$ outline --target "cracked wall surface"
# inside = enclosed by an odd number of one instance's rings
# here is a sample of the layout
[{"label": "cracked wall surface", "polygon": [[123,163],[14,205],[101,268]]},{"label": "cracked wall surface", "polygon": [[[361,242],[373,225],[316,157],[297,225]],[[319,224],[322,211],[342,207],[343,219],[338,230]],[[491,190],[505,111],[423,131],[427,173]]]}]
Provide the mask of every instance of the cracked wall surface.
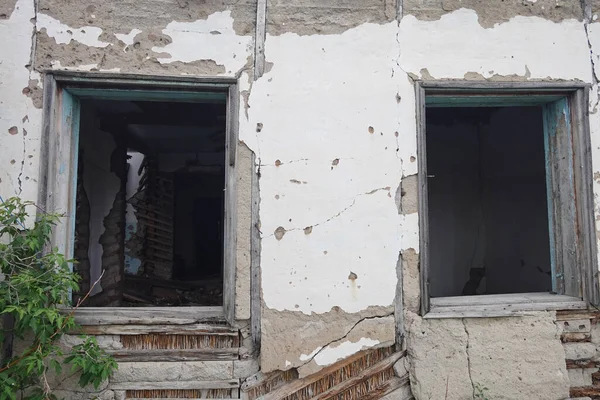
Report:
[{"label": "cracked wall surface", "polygon": [[[246,145],[239,150],[240,164],[253,167],[259,175],[261,251],[262,335],[261,363],[262,371],[296,368],[304,376],[362,349],[390,344],[397,320],[404,318],[416,398],[420,399],[445,390],[444,374],[449,374],[450,399],[471,397],[474,382],[505,389],[503,396],[531,395],[536,389],[562,396],[568,388],[559,339],[549,325],[553,314],[511,319],[428,321],[417,316],[420,304],[417,193],[417,163],[414,79],[507,80],[555,80],[593,83],[590,101],[594,172],[600,177],[600,119],[597,112],[600,59],[600,2],[584,10],[578,1],[548,1],[404,0],[401,21],[395,20],[398,4],[392,0],[301,2],[270,0],[267,7],[264,75],[254,82],[252,72],[257,1],[206,1],[168,0],[105,2],[38,1],[0,2],[0,55],[0,194],[5,197],[15,194],[36,200],[41,127],[41,70],[64,69],[169,75],[240,76],[239,138]],[[238,268],[237,291],[249,297],[248,271]],[[519,356],[524,353],[536,360],[538,375],[525,373]],[[250,176],[239,174],[240,194],[251,193]],[[597,220],[600,220],[600,178],[594,184]],[[237,302],[236,313],[241,319],[249,316],[248,303]],[[518,339],[528,334],[540,340],[526,349]],[[250,248],[238,247],[240,265],[248,263]],[[247,216],[251,209],[238,199],[239,212]],[[488,335],[499,343],[509,343],[509,350],[486,340]],[[248,239],[248,231],[240,226],[239,236]],[[250,165],[250,154],[255,153],[257,165]],[[393,309],[401,297],[402,310]]]},{"label": "cracked wall surface", "polygon": [[569,378],[565,364],[565,353],[559,340],[561,332],[554,323],[556,316],[552,313],[542,313],[530,317],[489,319],[423,319],[409,312],[406,323],[408,333],[407,344],[410,361],[411,386],[416,399],[443,399],[448,392],[448,399],[470,399],[475,398],[477,384],[489,388],[488,397],[495,399],[565,399],[569,397]]}]

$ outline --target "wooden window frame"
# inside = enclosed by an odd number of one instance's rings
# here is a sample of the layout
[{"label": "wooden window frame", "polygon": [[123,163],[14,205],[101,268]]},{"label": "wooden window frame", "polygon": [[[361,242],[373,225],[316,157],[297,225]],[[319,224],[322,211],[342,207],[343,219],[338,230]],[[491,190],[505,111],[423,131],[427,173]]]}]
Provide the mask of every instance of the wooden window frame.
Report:
[{"label": "wooden window frame", "polygon": [[[236,208],[236,184],[235,167],[238,137],[239,95],[238,79],[234,77],[208,77],[154,76],[127,74],[62,71],[47,71],[44,76],[44,102],[38,203],[41,209],[64,213],[65,217],[52,233],[52,244],[69,258],[73,256],[75,221],[75,196],[78,144],[77,135],[79,120],[79,98],[117,99],[120,93],[126,93],[134,99],[137,92],[141,96],[150,94],[153,98],[168,101],[186,101],[201,93],[220,91],[226,96],[227,118],[226,126],[225,221],[223,303],[222,307],[157,307],[145,308],[113,307],[90,307],[77,309],[76,320],[87,325],[134,324],[173,323],[178,324],[182,321],[225,321],[235,324],[236,236],[237,213]],[[71,109],[71,114],[63,112],[65,105]],[[67,104],[76,101],[72,107]]]},{"label": "wooden window frame", "polygon": [[[520,315],[546,310],[583,309],[599,304],[597,249],[593,201],[593,186],[588,100],[589,85],[575,82],[478,82],[456,81],[416,81],[416,99],[420,249],[421,312],[426,318],[485,317]],[[553,188],[548,192],[550,227],[553,289],[554,293],[530,293],[430,298],[429,287],[429,251],[428,188],[426,142],[426,107],[430,106],[465,107],[540,105],[544,107],[544,122],[548,187]],[[551,135],[559,129],[554,122],[561,114],[565,116],[560,127],[568,135]],[[551,109],[562,101],[564,110]]]}]

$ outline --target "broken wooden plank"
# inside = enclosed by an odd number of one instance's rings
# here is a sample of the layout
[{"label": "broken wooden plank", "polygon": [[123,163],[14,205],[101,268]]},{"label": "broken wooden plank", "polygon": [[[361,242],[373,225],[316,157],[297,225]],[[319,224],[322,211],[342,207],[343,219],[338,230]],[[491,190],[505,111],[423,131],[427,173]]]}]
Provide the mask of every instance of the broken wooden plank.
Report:
[{"label": "broken wooden plank", "polygon": [[[304,378],[296,380],[264,396],[262,400],[279,400],[291,395],[311,384],[318,381],[324,377],[367,355],[368,353],[374,350],[360,352],[341,361],[327,367],[316,373]],[[377,365],[387,360],[389,364],[388,367],[406,354],[405,350],[401,352],[395,353],[376,364]]]},{"label": "broken wooden plank", "polygon": [[310,400],[325,400],[339,395],[356,385],[368,379],[372,376],[384,371],[392,366],[401,358],[405,355],[404,352],[398,352],[371,367],[364,370],[357,375],[348,379],[328,390],[311,398]]},{"label": "broken wooden plank", "polygon": [[153,362],[195,361],[228,360],[239,360],[239,348],[206,348],[204,349],[152,349],[134,350],[130,349],[108,350],[106,351],[119,362]]}]

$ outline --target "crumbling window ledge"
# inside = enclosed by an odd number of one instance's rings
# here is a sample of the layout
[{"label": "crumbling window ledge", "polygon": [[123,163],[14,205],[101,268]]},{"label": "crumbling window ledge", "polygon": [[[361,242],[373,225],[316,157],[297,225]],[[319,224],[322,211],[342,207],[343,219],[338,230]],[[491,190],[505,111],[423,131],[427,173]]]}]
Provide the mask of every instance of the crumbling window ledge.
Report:
[{"label": "crumbling window ledge", "polygon": [[563,295],[547,293],[526,293],[522,294],[507,294],[476,296],[463,296],[436,298],[430,298],[430,311],[423,316],[427,319],[442,318],[483,318],[533,315],[542,311],[565,310],[580,310],[588,308],[586,302],[579,298]]}]

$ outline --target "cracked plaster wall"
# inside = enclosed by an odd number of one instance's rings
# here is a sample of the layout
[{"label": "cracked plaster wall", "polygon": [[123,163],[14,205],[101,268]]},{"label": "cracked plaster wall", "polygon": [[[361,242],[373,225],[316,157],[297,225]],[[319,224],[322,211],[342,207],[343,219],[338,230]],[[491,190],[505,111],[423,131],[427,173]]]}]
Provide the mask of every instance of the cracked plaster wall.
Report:
[{"label": "cracked plaster wall", "polygon": [[[262,371],[298,367],[304,375],[366,347],[379,346],[393,340],[394,301],[398,292],[404,296],[405,313],[407,336],[415,362],[412,368],[414,378],[438,391],[440,376],[419,372],[419,360],[423,358],[463,371],[449,399],[471,394],[472,385],[463,379],[497,374],[493,368],[472,358],[466,363],[466,331],[501,335],[514,330],[509,346],[501,350],[481,340],[476,354],[515,363],[522,355],[523,345],[517,346],[518,339],[530,331],[553,350],[559,342],[547,324],[554,316],[546,314],[533,317],[534,327],[526,328],[527,319],[427,322],[413,314],[418,311],[418,222],[414,176],[417,172],[414,87],[410,77],[429,79],[560,79],[597,83],[591,67],[599,68],[600,28],[585,22],[578,1],[496,2],[484,9],[481,1],[405,1],[401,23],[394,20],[395,3],[387,1],[360,2],[360,10],[338,1],[327,7],[318,2],[270,1],[267,19],[266,74],[255,82],[251,81],[255,8],[255,1],[195,2],[180,0],[136,2],[69,2],[39,0],[36,18],[33,0],[17,0],[8,18],[0,18],[2,62],[0,66],[1,91],[0,138],[0,194],[17,194],[36,199],[40,124],[39,70],[47,67],[157,74],[234,75],[241,72],[240,138],[256,155],[260,173],[260,208],[262,295]],[[565,394],[564,354],[557,348],[535,368],[557,373],[551,386],[545,374],[525,380],[532,390],[548,387],[557,394]],[[596,111],[598,85],[594,86],[591,121],[595,171],[600,175],[600,120]],[[428,341],[444,344],[440,353],[426,353]],[[493,382],[505,388],[519,382],[498,377]],[[448,359],[441,353],[454,349],[459,357]],[[417,398],[426,398],[426,390],[416,389]],[[594,192],[600,195],[600,178]]]}]

